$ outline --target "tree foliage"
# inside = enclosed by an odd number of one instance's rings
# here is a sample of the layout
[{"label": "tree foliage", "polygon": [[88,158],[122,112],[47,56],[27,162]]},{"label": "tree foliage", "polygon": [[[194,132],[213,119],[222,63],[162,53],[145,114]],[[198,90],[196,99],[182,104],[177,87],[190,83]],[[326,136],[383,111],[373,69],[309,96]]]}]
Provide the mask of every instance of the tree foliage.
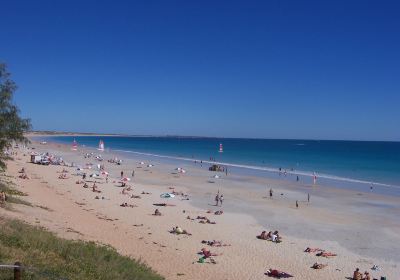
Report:
[{"label": "tree foliage", "polygon": [[4,169],[6,167],[5,162],[10,157],[3,152],[11,146],[13,142],[21,142],[26,143],[28,140],[24,136],[24,132],[28,131],[31,127],[30,120],[21,118],[19,114],[19,109],[13,102],[13,96],[17,88],[16,84],[10,79],[10,73],[8,73],[6,65],[0,62],[0,169]]}]

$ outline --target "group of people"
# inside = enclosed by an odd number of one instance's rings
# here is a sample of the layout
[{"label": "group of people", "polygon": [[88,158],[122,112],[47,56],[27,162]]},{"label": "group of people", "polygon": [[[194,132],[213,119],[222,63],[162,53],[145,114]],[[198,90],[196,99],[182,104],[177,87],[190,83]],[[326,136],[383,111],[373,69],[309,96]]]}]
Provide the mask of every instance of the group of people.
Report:
[{"label": "group of people", "polygon": [[278,231],[273,231],[275,232],[270,231],[267,233],[266,231],[262,231],[262,233],[258,236],[257,237],[258,239],[267,240],[278,243],[282,242],[282,237],[280,236]]},{"label": "group of people", "polygon": [[371,280],[371,276],[370,278],[369,272],[365,271],[364,276],[359,270],[359,268],[355,268],[357,269],[355,270],[353,276],[353,280]]},{"label": "group of people", "polygon": [[216,202],[215,206],[222,206],[224,199],[223,194],[220,194],[219,191],[218,191],[215,197],[215,202]]}]

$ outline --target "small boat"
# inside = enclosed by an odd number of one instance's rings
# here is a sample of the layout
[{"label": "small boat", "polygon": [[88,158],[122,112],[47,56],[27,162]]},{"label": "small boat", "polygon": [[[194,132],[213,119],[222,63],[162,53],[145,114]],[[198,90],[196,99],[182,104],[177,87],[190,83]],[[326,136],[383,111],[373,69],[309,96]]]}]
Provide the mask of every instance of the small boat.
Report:
[{"label": "small boat", "polygon": [[222,153],[223,151],[223,147],[222,142],[219,146],[219,153]]},{"label": "small boat", "polygon": [[75,139],[74,138],[71,150],[73,151],[77,151],[78,144],[77,143]]},{"label": "small boat", "polygon": [[101,140],[100,140],[98,148],[99,151],[104,151],[104,142]]}]

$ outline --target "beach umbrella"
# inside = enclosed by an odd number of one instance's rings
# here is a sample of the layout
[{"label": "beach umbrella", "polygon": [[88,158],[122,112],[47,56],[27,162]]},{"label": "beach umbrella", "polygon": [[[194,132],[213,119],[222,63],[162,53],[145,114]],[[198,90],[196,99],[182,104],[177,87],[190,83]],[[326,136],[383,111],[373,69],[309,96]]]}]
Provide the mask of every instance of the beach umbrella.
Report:
[{"label": "beach umbrella", "polygon": [[141,166],[142,165],[146,164],[144,162],[140,162]]}]

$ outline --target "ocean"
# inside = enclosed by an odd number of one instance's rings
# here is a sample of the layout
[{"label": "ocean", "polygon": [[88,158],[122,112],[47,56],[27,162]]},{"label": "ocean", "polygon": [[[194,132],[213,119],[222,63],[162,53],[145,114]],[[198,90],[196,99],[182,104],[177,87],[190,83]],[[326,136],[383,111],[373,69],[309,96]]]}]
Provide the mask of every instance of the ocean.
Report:
[{"label": "ocean", "polygon": [[[141,153],[156,156],[161,156],[175,160],[206,161],[214,160],[232,167],[247,170],[255,170],[262,172],[277,173],[279,169],[302,176],[312,176],[314,172],[321,178],[344,182],[366,184],[373,186],[382,186],[400,188],[400,142],[335,141],[259,139],[170,137],[132,137],[94,136],[53,136],[40,139],[48,141],[72,145],[74,138],[80,146],[97,147],[100,140],[105,142],[106,150],[129,153]],[[223,153],[219,152],[220,143],[223,145]]]}]

